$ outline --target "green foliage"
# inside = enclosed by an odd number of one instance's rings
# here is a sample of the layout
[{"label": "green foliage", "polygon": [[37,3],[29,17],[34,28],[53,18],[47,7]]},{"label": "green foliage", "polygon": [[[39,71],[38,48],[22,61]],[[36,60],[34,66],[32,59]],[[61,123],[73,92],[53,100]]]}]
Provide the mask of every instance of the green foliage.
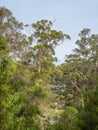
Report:
[{"label": "green foliage", "polygon": [[[2,61],[2,60],[7,58],[7,54],[8,54],[8,47],[5,40],[3,36],[0,35],[0,62],[2,65],[4,65],[4,61]],[[6,61],[5,61],[6,62]],[[2,63],[1,62],[2,62]],[[6,64],[6,63],[5,64]]]},{"label": "green foliage", "polygon": [[92,90],[87,93],[86,92],[85,99],[85,105],[83,110],[81,110],[80,117],[79,125],[80,125],[81,130],[93,130],[91,129],[96,130],[97,130],[98,126],[98,85],[97,88],[94,90]]},{"label": "green foliage", "polygon": [[[74,54],[71,54],[66,57],[66,62],[58,66],[55,66],[54,62],[58,61],[55,55],[55,48],[65,39],[70,39],[69,35],[65,34],[61,31],[59,31],[52,29],[53,23],[47,20],[41,20],[36,22],[31,25],[24,25],[15,19],[10,11],[4,7],[0,7],[0,111],[0,130],[97,130],[98,128],[98,34],[91,34],[90,29],[84,29],[80,32],[79,36],[79,40],[75,41],[78,46],[74,50]],[[32,34],[28,35],[23,33],[27,29],[31,29]]]},{"label": "green foliage", "polygon": [[78,126],[77,125],[78,117],[77,119],[78,111],[76,108],[71,107],[67,107],[63,113],[62,114],[58,122],[54,123],[54,124],[49,126],[47,129],[48,130],[48,129],[51,130],[49,129],[54,130],[80,130]]}]

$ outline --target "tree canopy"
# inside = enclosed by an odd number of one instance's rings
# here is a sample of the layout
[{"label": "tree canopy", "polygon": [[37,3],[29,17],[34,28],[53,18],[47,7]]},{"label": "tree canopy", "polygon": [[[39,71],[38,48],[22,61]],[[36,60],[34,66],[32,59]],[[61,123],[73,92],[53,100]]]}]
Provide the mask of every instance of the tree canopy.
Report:
[{"label": "tree canopy", "polygon": [[[48,20],[41,20],[34,23],[25,25],[17,20],[13,15],[11,11],[4,7],[0,7],[0,130],[97,130],[98,128],[98,34],[92,34],[90,29],[85,28],[78,34],[79,38],[76,42],[77,47],[73,49],[73,53],[66,56],[66,60],[62,64],[58,65],[55,64],[58,60],[55,54],[55,48],[62,44],[66,39],[70,40],[70,36],[64,32],[53,29],[53,22]],[[30,35],[24,33],[26,29],[30,29],[31,31]]]}]

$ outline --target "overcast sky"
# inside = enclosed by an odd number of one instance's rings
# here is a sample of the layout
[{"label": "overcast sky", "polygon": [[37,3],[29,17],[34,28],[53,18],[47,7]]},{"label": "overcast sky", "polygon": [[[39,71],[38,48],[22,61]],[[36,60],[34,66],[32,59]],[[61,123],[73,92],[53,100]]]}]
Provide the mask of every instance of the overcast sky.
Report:
[{"label": "overcast sky", "polygon": [[98,0],[0,0],[0,7],[4,6],[5,7],[11,10],[14,16],[20,21],[26,24],[28,23],[29,24],[36,22],[38,20],[45,19],[53,21],[55,18],[56,20],[54,26],[55,29],[63,31],[65,33],[70,35],[72,39],[71,41],[65,41],[65,43],[56,49],[56,54],[61,63],[64,59],[65,55],[69,54],[75,46],[75,44],[74,44],[78,37],[79,32],[84,28],[90,28],[93,34],[94,33],[98,33]]}]

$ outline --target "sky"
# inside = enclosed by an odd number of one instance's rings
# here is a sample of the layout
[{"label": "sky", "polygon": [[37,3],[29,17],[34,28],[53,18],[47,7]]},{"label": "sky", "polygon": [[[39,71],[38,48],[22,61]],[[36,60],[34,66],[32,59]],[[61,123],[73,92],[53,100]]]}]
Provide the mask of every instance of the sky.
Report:
[{"label": "sky", "polygon": [[83,28],[90,28],[92,33],[97,34],[98,34],[98,0],[0,0],[0,7],[5,7],[12,11],[13,15],[15,16],[17,20],[26,24],[31,24],[39,20],[45,19],[50,20],[54,22],[53,27],[55,29],[59,31],[63,31],[65,33],[70,35],[71,36],[71,40],[70,41],[66,40],[56,49],[56,56],[57,56],[59,61],[58,64],[62,63],[64,61],[65,57],[65,55],[72,53],[72,50],[76,47],[75,42],[79,37],[78,36],[78,35]]}]

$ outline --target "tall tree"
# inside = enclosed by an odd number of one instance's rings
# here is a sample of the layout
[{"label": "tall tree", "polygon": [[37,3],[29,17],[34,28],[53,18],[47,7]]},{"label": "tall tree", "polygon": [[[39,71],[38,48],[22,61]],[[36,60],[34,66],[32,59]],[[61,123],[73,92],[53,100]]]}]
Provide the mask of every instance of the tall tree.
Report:
[{"label": "tall tree", "polygon": [[39,72],[45,68],[45,69],[49,69],[53,62],[56,60],[55,55],[55,50],[54,50],[56,46],[58,46],[61,42],[62,41],[66,38],[68,39],[70,38],[69,35],[64,34],[62,31],[60,31],[52,30],[52,22],[47,20],[41,20],[34,24],[32,24],[32,26],[34,29],[34,35],[33,33],[34,39],[33,37],[35,44],[36,42],[36,44],[33,49],[34,52],[33,53],[34,59],[37,66],[37,68]]}]

